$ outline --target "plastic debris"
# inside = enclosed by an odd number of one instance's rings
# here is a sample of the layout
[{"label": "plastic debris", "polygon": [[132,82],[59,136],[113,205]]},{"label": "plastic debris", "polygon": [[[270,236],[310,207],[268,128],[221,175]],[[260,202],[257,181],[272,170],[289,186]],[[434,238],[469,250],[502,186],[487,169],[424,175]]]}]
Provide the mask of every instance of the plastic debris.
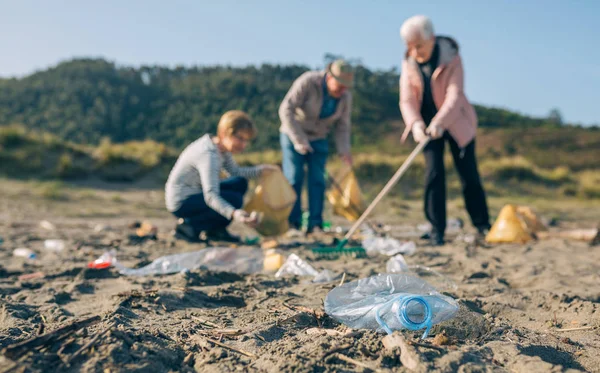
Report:
[{"label": "plastic debris", "polygon": [[44,221],[41,221],[39,225],[40,225],[41,228],[52,231],[56,229],[55,225],[50,222],[46,220],[42,220]]},{"label": "plastic debris", "polygon": [[371,230],[365,230],[365,237],[362,242],[362,245],[369,256],[375,256],[379,254],[383,255],[392,256],[398,254],[411,255],[416,252],[416,244],[411,241],[401,242],[393,237],[379,237],[374,235]]},{"label": "plastic debris", "polygon": [[30,249],[26,248],[16,248],[13,252],[13,256],[20,257],[21,257],[32,260],[37,258],[37,256],[35,252]]},{"label": "plastic debris", "polygon": [[54,239],[44,240],[44,248],[49,251],[56,252],[60,252],[64,250],[65,248],[65,242],[62,240]]},{"label": "plastic debris", "polygon": [[312,282],[318,283],[334,281],[336,275],[327,269],[320,272],[318,271],[308,263],[295,254],[290,254],[285,262],[274,276],[278,278],[286,275],[303,276],[309,276],[313,277]]},{"label": "plastic debris", "polygon": [[407,271],[409,267],[404,258],[402,254],[397,254],[389,259],[386,264],[386,272],[389,273],[396,273],[405,272]]},{"label": "plastic debris", "polygon": [[216,271],[221,271],[245,274],[264,272],[271,272],[277,270],[277,266],[270,263],[274,262],[283,261],[273,256],[275,252],[265,253],[262,249],[253,247],[237,248],[214,247],[196,251],[169,255],[158,258],[148,265],[141,268],[127,268],[118,261],[114,251],[105,253],[99,259],[87,265],[92,268],[106,268],[113,265],[122,275],[131,276],[138,276],[161,275],[183,272],[201,268]]},{"label": "plastic debris", "polygon": [[406,329],[415,331],[425,329],[422,338],[426,338],[431,327],[436,324],[454,317],[459,308],[458,303],[452,298],[441,294],[432,286],[423,280],[408,274],[381,274],[375,276],[346,283],[333,289],[327,294],[324,305],[326,313],[338,321],[349,327],[359,329],[370,329],[391,334],[395,330]]}]

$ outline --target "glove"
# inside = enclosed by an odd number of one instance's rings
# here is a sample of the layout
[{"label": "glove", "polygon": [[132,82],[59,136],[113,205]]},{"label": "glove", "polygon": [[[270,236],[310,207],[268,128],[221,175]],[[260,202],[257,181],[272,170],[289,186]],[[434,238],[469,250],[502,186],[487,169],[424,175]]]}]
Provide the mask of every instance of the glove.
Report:
[{"label": "glove", "polygon": [[245,211],[240,209],[234,211],[233,216],[233,220],[247,225],[251,227],[257,226],[255,225],[258,224],[258,217],[257,213],[249,214]]},{"label": "glove", "polygon": [[309,145],[311,144],[297,144],[299,145],[294,145],[295,151],[302,155],[306,155],[307,153],[311,153],[313,152],[313,148]]},{"label": "glove", "polygon": [[440,125],[436,123],[437,124],[430,124],[430,126],[426,128],[426,133],[433,139],[438,139],[442,137],[444,133],[444,129]]},{"label": "glove", "polygon": [[419,143],[425,140],[427,136],[425,132],[425,123],[421,121],[420,121],[413,123],[412,131],[413,137],[415,141]]}]

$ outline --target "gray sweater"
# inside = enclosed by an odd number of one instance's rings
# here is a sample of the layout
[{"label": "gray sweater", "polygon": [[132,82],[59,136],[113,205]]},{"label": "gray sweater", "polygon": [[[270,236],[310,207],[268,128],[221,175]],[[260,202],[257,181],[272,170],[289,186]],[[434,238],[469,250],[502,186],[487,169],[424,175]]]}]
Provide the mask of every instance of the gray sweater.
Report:
[{"label": "gray sweater", "polygon": [[350,143],[351,123],[350,119],[352,102],[352,96],[350,91],[345,91],[341,97],[334,114],[328,118],[319,119],[323,98],[323,81],[326,71],[308,71],[296,79],[280,105],[279,112],[281,123],[280,132],[285,133],[295,145],[307,145],[310,141],[326,138],[333,127],[335,127],[334,137],[338,154],[346,154],[350,152]]},{"label": "gray sweater", "polygon": [[207,205],[226,218],[231,219],[235,208],[220,196],[220,175],[222,168],[232,176],[240,176],[246,178],[254,178],[259,176],[262,170],[262,166],[250,167],[239,167],[229,152],[221,153],[212,140],[210,135],[206,134],[186,147],[179,157],[169,175],[165,188],[165,199],[167,209],[172,213],[181,207],[183,201],[190,196],[202,192]]}]

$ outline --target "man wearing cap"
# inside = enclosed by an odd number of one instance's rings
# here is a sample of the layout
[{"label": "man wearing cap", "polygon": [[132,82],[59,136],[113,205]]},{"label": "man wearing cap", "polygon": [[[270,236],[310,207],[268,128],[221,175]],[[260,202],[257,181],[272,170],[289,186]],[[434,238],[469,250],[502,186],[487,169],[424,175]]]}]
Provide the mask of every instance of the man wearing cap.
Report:
[{"label": "man wearing cap", "polygon": [[308,190],[309,216],[307,233],[319,233],[322,229],[322,217],[325,189],[325,169],[328,153],[328,144],[327,135],[333,130],[337,151],[344,164],[353,165],[350,150],[350,121],[352,96],[349,90],[353,85],[354,76],[351,66],[343,60],[335,60],[323,71],[308,71],[297,78],[281,103],[279,110],[281,123],[280,132],[283,160],[282,164],[284,174],[296,192],[298,197],[289,217],[291,228],[300,229],[302,215],[300,198],[304,181],[304,164],[308,166]]}]

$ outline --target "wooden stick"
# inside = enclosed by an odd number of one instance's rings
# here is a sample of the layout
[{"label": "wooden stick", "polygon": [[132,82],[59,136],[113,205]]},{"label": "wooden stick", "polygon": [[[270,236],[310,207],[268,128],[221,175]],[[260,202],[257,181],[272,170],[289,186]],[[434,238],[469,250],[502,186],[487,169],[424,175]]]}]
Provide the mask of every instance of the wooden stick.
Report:
[{"label": "wooden stick", "polygon": [[86,350],[91,347],[103,336],[109,332],[114,325],[114,323],[112,323],[101,332],[97,334],[93,337],[91,341],[86,344],[78,350],[65,361],[67,365],[81,354]]},{"label": "wooden stick", "polygon": [[425,141],[420,142],[388,182],[363,213],[357,221],[353,225],[344,237],[347,242],[375,207],[380,201],[398,181],[400,179],[417,156],[429,142],[429,137]]},{"label": "wooden stick", "polygon": [[351,358],[345,355],[339,353],[335,355],[337,356],[336,357],[341,360],[359,367],[372,371],[379,372],[380,370],[371,367],[366,364]]},{"label": "wooden stick", "polygon": [[95,324],[101,320],[101,316],[93,316],[86,319],[74,322],[65,326],[64,326],[44,335],[35,337],[28,340],[11,345],[7,347],[2,351],[3,355],[11,359],[18,358],[32,349],[35,348],[46,345],[58,339],[62,338],[83,328]]},{"label": "wooden stick", "polygon": [[243,350],[237,349],[217,341],[209,338],[206,338],[207,341],[223,348],[239,353],[245,356],[253,358],[257,358],[257,356],[249,352]]},{"label": "wooden stick", "polygon": [[563,329],[557,329],[553,331],[559,332],[578,331],[587,330],[591,330],[597,328],[594,326],[588,326],[584,327],[571,328]]}]

